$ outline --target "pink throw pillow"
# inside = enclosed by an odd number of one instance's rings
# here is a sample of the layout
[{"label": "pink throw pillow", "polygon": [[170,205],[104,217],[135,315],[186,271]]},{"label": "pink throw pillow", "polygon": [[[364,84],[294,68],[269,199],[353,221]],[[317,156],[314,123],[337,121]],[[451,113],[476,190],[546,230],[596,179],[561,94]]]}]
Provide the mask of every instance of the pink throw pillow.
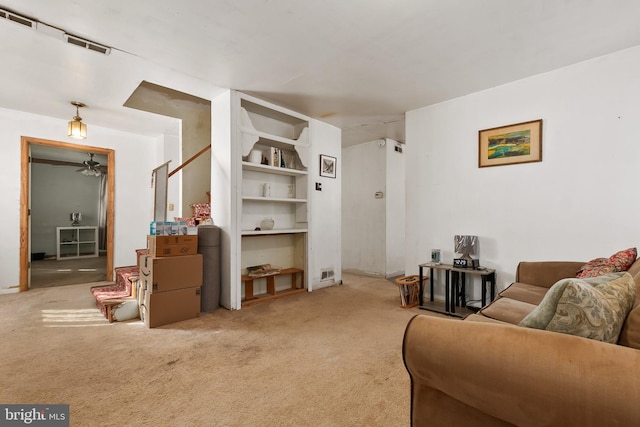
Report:
[{"label": "pink throw pillow", "polygon": [[637,250],[635,247],[617,252],[609,258],[597,258],[590,261],[582,267],[576,276],[579,278],[595,277],[610,273],[616,272],[627,271],[635,261],[637,257]]}]

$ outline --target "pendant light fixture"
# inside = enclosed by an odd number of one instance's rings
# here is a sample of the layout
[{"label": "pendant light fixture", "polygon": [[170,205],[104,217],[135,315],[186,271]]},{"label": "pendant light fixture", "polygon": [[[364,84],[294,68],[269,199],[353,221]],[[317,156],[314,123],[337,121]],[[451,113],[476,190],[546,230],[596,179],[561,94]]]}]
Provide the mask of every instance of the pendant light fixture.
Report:
[{"label": "pendant light fixture", "polygon": [[85,123],[82,123],[82,119],[79,115],[79,108],[87,106],[80,102],[74,101],[70,103],[76,107],[76,114],[73,118],[73,120],[68,122],[68,136],[78,139],[86,139],[87,135],[87,127]]}]

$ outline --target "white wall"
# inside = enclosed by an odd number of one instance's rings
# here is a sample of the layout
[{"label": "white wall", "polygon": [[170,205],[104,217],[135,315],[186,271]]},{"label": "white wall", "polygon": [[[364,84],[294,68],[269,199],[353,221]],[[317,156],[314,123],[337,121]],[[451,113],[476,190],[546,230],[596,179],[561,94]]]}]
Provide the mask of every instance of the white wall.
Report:
[{"label": "white wall", "polygon": [[[386,270],[386,177],[387,173],[386,164],[386,143],[381,145],[382,140],[376,140],[348,147],[342,149],[343,171],[344,175],[342,193],[342,223],[343,227],[342,240],[343,253],[342,258],[344,271],[355,273],[380,276],[384,277]],[[379,191],[385,193],[385,198],[376,199],[374,194]]]},{"label": "white wall", "polygon": [[[165,162],[170,160],[169,171],[172,171],[180,165],[182,161],[181,138],[181,131],[183,124],[182,120],[178,120],[178,126],[180,133],[173,135],[163,135],[162,144],[158,144],[158,158],[163,159],[156,167]],[[167,198],[168,208],[173,204],[174,210],[167,209],[167,221],[173,221],[175,217],[180,217],[191,216],[191,210],[184,212],[182,208],[182,202],[183,198],[182,191],[183,174],[177,173],[168,180],[167,191]],[[153,216],[153,205],[151,215]]]},{"label": "white wall", "polygon": [[[334,126],[312,119],[310,123],[310,139],[312,143],[309,155],[309,165],[308,169],[310,182],[309,194],[310,204],[309,211],[310,225],[309,234],[314,237],[310,243],[309,265],[310,275],[309,282],[313,290],[341,282],[342,259],[341,252],[341,201],[343,170],[341,156],[341,130]],[[337,157],[337,165],[336,178],[323,177],[319,176],[320,154]],[[321,281],[321,275],[322,269],[334,268],[334,281]],[[323,191],[315,191],[315,182],[321,182]]]},{"label": "white wall", "polygon": [[[153,202],[153,194],[150,186],[151,172],[160,162],[156,155],[158,139],[93,126],[89,123],[89,137],[79,144],[115,150],[115,237],[114,260],[115,266],[131,265],[136,263],[135,249],[146,246],[146,238],[151,218],[146,214]],[[0,156],[3,162],[3,166],[0,171],[0,190],[3,195],[0,207],[0,221],[3,225],[0,243],[0,269],[3,273],[0,277],[0,292],[9,288],[17,288],[19,283],[20,211],[20,146],[21,136],[60,141],[73,142],[66,134],[67,121],[5,109],[0,109]]]},{"label": "white wall", "polygon": [[232,129],[231,104],[233,97],[231,91],[225,91],[212,100],[211,112],[212,116],[211,183],[211,216],[214,222],[221,230],[221,284],[220,301],[221,305],[229,309],[240,307],[237,292],[233,292],[231,283],[238,278],[231,272],[238,272],[240,268],[239,256],[240,237],[236,231],[238,226],[236,211],[240,209],[238,189],[236,183],[240,180],[239,173],[232,158],[235,152],[230,144]]},{"label": "white wall", "polygon": [[77,172],[78,166],[67,166],[38,163],[32,163],[31,168],[31,253],[45,253],[48,257],[57,255],[56,238],[56,227],[67,227],[72,225],[69,216],[71,212],[80,212],[82,216],[81,226],[99,226],[99,203],[101,177],[87,176]]},{"label": "white wall", "polygon": [[[639,203],[637,198],[640,151],[637,128],[640,121],[640,47],[638,47],[443,103],[408,112],[406,117],[407,243],[406,268],[407,272],[417,272],[418,264],[430,260],[430,248],[441,248],[444,263],[453,260],[453,234],[475,234],[480,237],[480,264],[497,269],[498,288],[503,288],[513,281],[517,263],[522,260],[587,260],[597,257],[608,257],[616,251],[638,245],[640,236]],[[542,118],[543,120],[543,162],[478,169],[478,130]]]},{"label": "white wall", "polygon": [[[397,276],[404,274],[405,232],[405,167],[404,154],[395,152],[396,141],[389,139],[380,139],[344,148],[342,154],[344,165],[342,224],[343,271],[385,277]],[[383,198],[375,199],[375,192],[383,192]]]},{"label": "white wall", "polygon": [[[404,150],[404,145],[398,144],[395,140],[387,138],[385,146],[386,150],[386,172],[385,176],[386,182],[386,190],[384,195],[386,202],[386,258],[385,277],[391,277],[404,275],[405,267],[406,191],[406,181],[404,178],[404,173],[406,166]],[[396,145],[399,145],[403,152],[395,152]]]}]

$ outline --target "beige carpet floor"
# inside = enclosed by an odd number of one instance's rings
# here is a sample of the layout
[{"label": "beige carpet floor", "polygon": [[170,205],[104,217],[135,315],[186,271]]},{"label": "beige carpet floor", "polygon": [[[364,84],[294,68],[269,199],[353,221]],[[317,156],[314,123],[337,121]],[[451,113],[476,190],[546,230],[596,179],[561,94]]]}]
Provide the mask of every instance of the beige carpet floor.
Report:
[{"label": "beige carpet floor", "polygon": [[0,357],[0,402],[21,404],[36,403],[69,403],[71,426],[409,426],[409,379],[402,361],[401,346],[406,323],[416,314],[436,315],[417,309],[400,309],[398,287],[386,280],[347,274],[343,278],[344,284],[248,307],[233,312],[222,308],[193,319],[149,330],[138,320],[109,324],[99,315],[88,289],[96,283],[35,289],[19,294],[0,295],[0,311],[2,318]]}]

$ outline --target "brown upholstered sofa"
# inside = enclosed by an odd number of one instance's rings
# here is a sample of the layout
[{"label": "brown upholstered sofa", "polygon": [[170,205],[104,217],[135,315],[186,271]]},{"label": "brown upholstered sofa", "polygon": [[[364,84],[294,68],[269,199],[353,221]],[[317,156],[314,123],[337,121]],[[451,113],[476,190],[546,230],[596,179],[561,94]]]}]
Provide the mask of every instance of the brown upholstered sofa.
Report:
[{"label": "brown upholstered sofa", "polygon": [[501,293],[488,307],[462,320],[422,315],[415,316],[406,328],[403,346],[404,361],[411,379],[411,424],[417,426],[640,426],[640,258],[627,270],[636,282],[636,298],[620,333],[617,345],[566,334],[516,326],[540,303],[550,287],[560,279],[575,276],[584,262],[523,262],[518,265],[515,283]]}]

